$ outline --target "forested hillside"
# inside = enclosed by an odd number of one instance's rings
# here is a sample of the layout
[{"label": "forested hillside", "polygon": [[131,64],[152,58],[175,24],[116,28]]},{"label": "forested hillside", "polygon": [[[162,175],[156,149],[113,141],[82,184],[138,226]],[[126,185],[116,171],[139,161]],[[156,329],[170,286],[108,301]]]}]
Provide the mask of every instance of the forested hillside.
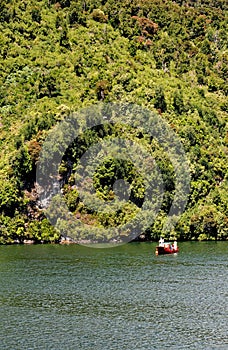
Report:
[{"label": "forested hillside", "polygon": [[[182,142],[190,164],[191,186],[187,207],[174,229],[177,239],[228,239],[228,203],[227,199],[228,183],[228,47],[227,43],[228,17],[227,1],[121,0],[86,0],[82,1],[56,0],[0,0],[0,145],[1,149],[0,168],[0,243],[22,242],[26,239],[32,239],[36,242],[58,242],[61,233],[50,224],[39,205],[35,184],[36,180],[36,168],[43,142],[54,126],[73,112],[97,103],[118,102],[136,104],[156,113],[166,121]],[[87,224],[96,227],[117,226],[131,218],[140,208],[140,204],[143,199],[143,181],[130,163],[126,165],[107,157],[98,169],[94,179],[97,195],[106,202],[114,195],[112,187],[116,175],[121,175],[130,182],[131,196],[125,207],[114,215],[106,215],[92,211],[82,202],[71,176],[64,184],[62,191],[69,209],[74,215]],[[145,239],[158,239],[174,193],[174,173],[169,161],[146,135],[134,134],[119,124],[86,132],[79,140],[84,151],[95,141],[121,133],[121,135],[141,143],[153,154],[162,173],[165,186],[164,200],[156,220],[145,232]],[[59,176],[63,179],[69,172],[63,158]],[[81,153],[75,150],[72,162],[77,163]],[[130,173],[135,180],[129,180]]]}]

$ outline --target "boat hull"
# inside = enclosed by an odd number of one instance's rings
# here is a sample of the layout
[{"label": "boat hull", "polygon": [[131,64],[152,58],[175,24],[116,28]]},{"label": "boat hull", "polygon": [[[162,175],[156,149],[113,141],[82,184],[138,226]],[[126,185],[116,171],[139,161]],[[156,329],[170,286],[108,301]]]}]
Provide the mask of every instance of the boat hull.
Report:
[{"label": "boat hull", "polygon": [[173,254],[178,253],[179,249],[178,248],[176,249],[172,248],[172,249],[166,247],[158,246],[156,248],[155,254],[158,255]]}]

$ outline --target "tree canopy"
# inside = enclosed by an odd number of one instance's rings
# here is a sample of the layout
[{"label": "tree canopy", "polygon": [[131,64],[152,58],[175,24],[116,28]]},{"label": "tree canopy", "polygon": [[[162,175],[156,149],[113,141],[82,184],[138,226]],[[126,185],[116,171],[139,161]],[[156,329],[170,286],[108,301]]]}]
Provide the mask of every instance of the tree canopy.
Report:
[{"label": "tree canopy", "polygon": [[[178,239],[228,239],[228,207],[227,203],[228,175],[228,104],[227,95],[228,91],[227,2],[210,0],[201,1],[141,0],[106,1],[100,0],[29,0],[1,0],[0,5],[0,143],[1,150],[0,169],[0,243],[22,242],[26,239],[48,242],[59,241],[60,232],[51,226],[40,207],[36,187],[36,168],[43,142],[57,124],[73,112],[97,103],[118,102],[138,104],[163,117],[181,141],[189,161],[191,176],[191,188],[187,206],[175,228],[175,234]],[[140,209],[144,196],[143,178],[131,163],[108,157],[99,165],[93,178],[96,195],[104,201],[110,201],[116,194],[113,185],[121,176],[129,185],[130,197],[123,208],[114,216],[90,210],[83,202],[74,183],[75,167],[80,157],[93,143],[117,135],[138,142],[152,154],[162,174],[164,185],[164,199],[156,220],[145,232],[146,239],[158,239],[175,193],[175,172],[168,158],[154,140],[137,128],[131,129],[117,124],[88,130],[77,138],[77,147],[72,147],[63,159],[59,171],[64,198],[72,215],[94,227],[116,227],[135,215]],[[136,125],[140,126],[140,121],[136,118]]]}]

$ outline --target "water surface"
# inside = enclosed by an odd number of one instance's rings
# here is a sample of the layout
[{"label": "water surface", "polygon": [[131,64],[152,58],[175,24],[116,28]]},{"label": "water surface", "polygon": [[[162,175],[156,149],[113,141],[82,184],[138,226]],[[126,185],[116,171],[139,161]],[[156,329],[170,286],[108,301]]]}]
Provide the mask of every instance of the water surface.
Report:
[{"label": "water surface", "polygon": [[228,264],[228,242],[180,243],[180,254],[155,257],[155,243],[133,243],[110,249],[95,249],[74,245],[66,246],[52,245],[30,246],[0,246],[0,349],[19,350],[36,349],[71,350],[121,350],[182,349],[205,349],[228,349],[227,308],[228,286],[227,268]]}]

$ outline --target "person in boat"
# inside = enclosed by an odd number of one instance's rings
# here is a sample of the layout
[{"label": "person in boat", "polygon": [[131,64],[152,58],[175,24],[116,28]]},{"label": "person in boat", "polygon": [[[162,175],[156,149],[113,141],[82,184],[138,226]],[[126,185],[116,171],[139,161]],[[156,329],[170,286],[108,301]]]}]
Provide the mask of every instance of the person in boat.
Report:
[{"label": "person in boat", "polygon": [[160,247],[164,247],[164,239],[161,237],[160,236],[159,245]]}]

